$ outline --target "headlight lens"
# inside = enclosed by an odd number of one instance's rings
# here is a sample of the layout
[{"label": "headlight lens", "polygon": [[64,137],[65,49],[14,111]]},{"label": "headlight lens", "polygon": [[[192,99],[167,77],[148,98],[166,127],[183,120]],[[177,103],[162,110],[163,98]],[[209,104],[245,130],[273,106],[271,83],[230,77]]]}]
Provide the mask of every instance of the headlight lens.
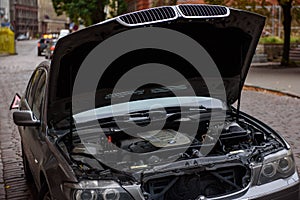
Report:
[{"label": "headlight lens", "polygon": [[263,164],[262,171],[262,175],[269,178],[273,177],[276,173],[276,167],[274,163],[269,163],[264,165]]},{"label": "headlight lens", "polygon": [[97,192],[94,190],[76,190],[75,192],[74,190],[74,195],[75,199],[88,200],[96,200],[98,196],[97,197]]},{"label": "headlight lens", "polygon": [[64,184],[64,188],[66,195],[72,197],[69,199],[80,200],[133,200],[133,199],[129,193],[125,190],[117,183],[115,181],[103,180],[89,180],[85,181],[81,181],[81,182],[77,184],[67,183]]},{"label": "headlight lens", "polygon": [[116,200],[120,199],[120,192],[115,189],[105,189],[102,195],[104,196],[102,197],[106,200]]},{"label": "headlight lens", "polygon": [[285,157],[281,159],[280,159],[278,164],[278,168],[281,173],[285,173],[290,171],[294,166],[294,162],[292,158],[293,157]]},{"label": "headlight lens", "polygon": [[281,178],[286,178],[294,174],[295,170],[295,163],[291,152],[290,152],[287,154],[282,156],[277,159],[274,159],[263,164],[260,175],[258,183],[258,185],[264,184]]}]

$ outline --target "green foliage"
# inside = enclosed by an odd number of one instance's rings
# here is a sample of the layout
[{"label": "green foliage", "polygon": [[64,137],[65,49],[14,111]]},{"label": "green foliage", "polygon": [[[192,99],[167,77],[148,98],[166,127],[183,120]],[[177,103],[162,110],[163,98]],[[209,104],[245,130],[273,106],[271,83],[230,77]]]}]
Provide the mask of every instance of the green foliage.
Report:
[{"label": "green foliage", "polygon": [[101,0],[52,0],[53,4],[53,6],[57,14],[60,15],[65,12],[69,18],[77,24],[79,23],[78,19],[82,19],[85,25],[90,25],[97,22],[104,20],[104,7],[105,3]]},{"label": "green foliage", "polygon": [[[259,43],[264,44],[283,44],[284,42],[284,40],[278,37],[274,36],[270,36],[266,37],[261,37],[259,41]],[[300,37],[291,37],[290,40],[291,43],[300,43]]]},{"label": "green foliage", "polygon": [[110,0],[109,6],[110,8],[109,14],[111,15],[108,17],[113,17],[123,14],[127,11],[127,5],[125,1],[123,0]]},{"label": "green foliage", "polygon": [[66,13],[69,18],[78,25],[80,19],[83,21],[86,26],[97,23],[101,21],[105,20],[106,16],[104,12],[104,9],[106,5],[111,5],[115,6],[112,8],[114,11],[113,16],[123,13],[127,8],[125,1],[126,0],[52,0],[53,4],[53,6],[57,14],[58,15],[62,15],[60,14]]},{"label": "green foliage", "polygon": [[292,25],[295,26],[299,26],[300,22],[300,7],[293,7],[292,10],[292,19],[293,17]]},{"label": "green foliage", "polygon": [[300,37],[291,37],[291,40],[290,38],[291,43],[300,43]]},{"label": "green foliage", "polygon": [[260,38],[260,41],[259,42],[263,44],[283,44],[283,40],[281,38],[274,36],[267,36],[269,37],[264,37]]}]

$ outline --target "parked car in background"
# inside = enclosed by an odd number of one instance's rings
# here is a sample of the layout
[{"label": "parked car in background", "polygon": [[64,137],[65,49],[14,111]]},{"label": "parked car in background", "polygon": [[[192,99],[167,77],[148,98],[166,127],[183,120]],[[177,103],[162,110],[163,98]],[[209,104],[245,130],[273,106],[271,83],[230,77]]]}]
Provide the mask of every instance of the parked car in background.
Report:
[{"label": "parked car in background", "polygon": [[[240,102],[240,94],[265,22],[265,17],[254,13],[215,5],[186,4],[148,9],[122,15],[73,33],[58,40],[51,63],[47,61],[41,63],[32,74],[17,111],[13,112],[13,118],[20,132],[25,175],[28,179],[33,178],[39,192],[39,199],[106,200],[225,200],[231,199],[250,200],[274,199],[279,200],[299,200],[299,178],[291,147],[280,134],[259,120],[233,107],[236,101]],[[122,55],[112,62],[104,72],[92,98],[93,107],[81,107],[73,110],[74,96],[84,103],[90,99],[88,95],[93,89],[82,84],[79,93],[73,94],[74,86],[81,66],[91,51],[97,57],[94,47],[121,33],[140,30],[141,26],[173,31],[190,37],[207,51],[219,71],[226,93],[225,98],[211,95],[203,79],[203,74],[199,74],[191,63],[172,52],[151,48],[138,49]],[[182,80],[169,79],[164,86],[150,83],[136,89],[123,84],[116,93],[113,86],[127,73],[138,65],[160,63],[182,74],[189,84]],[[162,130],[153,125],[150,131],[136,131],[135,124],[142,128],[150,123],[158,124],[164,121]],[[196,56],[201,64],[206,65],[197,51],[187,52]],[[104,69],[100,61],[90,64],[98,69]],[[198,127],[194,132],[187,128],[179,129],[180,126],[190,127],[195,125]],[[212,147],[205,157],[200,149]],[[214,80],[215,74],[209,74],[206,78]],[[159,77],[162,68],[155,68]],[[215,85],[217,95],[221,85]],[[192,88],[195,95],[187,95]],[[115,97],[119,100],[113,103],[111,97]],[[91,77],[87,75],[85,81],[89,82]],[[120,49],[125,44],[120,41]],[[154,40],[146,44],[152,45]],[[177,44],[178,40],[169,44]],[[128,102],[126,96],[131,95]],[[177,45],[179,51],[182,45]],[[133,134],[126,134],[131,130]],[[144,39],[149,37],[139,36]],[[140,42],[139,38],[133,38]]]},{"label": "parked car in background", "polygon": [[29,40],[29,36],[28,38],[25,34],[20,34],[16,39],[18,40],[16,41]]},{"label": "parked car in background", "polygon": [[45,50],[45,58],[48,59],[52,59],[53,53],[55,48],[56,42],[57,44],[57,39],[52,39],[48,44]]},{"label": "parked car in background", "polygon": [[52,40],[50,39],[41,38],[38,42],[37,45],[37,54],[38,56],[42,56],[42,54],[44,54],[49,42]]}]

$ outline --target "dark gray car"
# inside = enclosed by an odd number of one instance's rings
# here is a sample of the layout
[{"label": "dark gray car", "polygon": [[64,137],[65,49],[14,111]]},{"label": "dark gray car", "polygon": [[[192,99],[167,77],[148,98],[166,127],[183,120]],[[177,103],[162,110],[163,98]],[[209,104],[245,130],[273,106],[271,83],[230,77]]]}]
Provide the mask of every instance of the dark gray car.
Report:
[{"label": "dark gray car", "polygon": [[[39,199],[125,200],[130,199],[172,200],[229,199],[299,199],[299,179],[291,148],[282,136],[263,123],[231,106],[237,101],[239,106],[241,92],[255,49],[264,26],[265,18],[256,14],[221,6],[199,5],[177,5],[144,10],[123,15],[76,32],[62,38],[57,42],[51,65],[47,62],[41,63],[34,72],[29,82],[18,111],[13,112],[14,122],[18,125],[21,137],[25,172],[28,179],[33,178],[39,192]],[[145,67],[144,71],[128,80],[142,81],[154,71],[157,79],[168,80],[165,85],[152,81],[138,87],[123,84],[114,91],[119,79],[140,66]],[[176,47],[171,51],[155,48],[156,41],[162,39],[152,36],[159,32],[170,33],[169,37],[164,37],[162,42],[171,40],[169,47]],[[104,57],[111,47],[107,42],[118,41],[118,37],[122,41],[113,53]],[[186,45],[185,39],[172,41],[173,33],[177,36],[187,36],[197,44]],[[188,55],[196,55],[200,70],[205,68],[204,74],[199,74]],[[183,76],[184,80],[170,74],[164,75],[166,65]],[[127,34],[137,32],[141,34],[133,42]],[[94,76],[99,78],[94,88],[89,86]],[[140,49],[134,49],[142,41],[147,45]],[[122,55],[116,55],[124,48],[130,49]],[[201,51],[207,52],[210,58],[202,57]],[[103,76],[97,77],[98,70],[103,70]],[[217,73],[212,73],[212,67],[216,65]],[[191,47],[190,51],[185,51],[186,46]],[[100,59],[90,61],[93,56]],[[102,45],[107,48],[100,52]],[[178,56],[179,52],[187,57]],[[203,46],[199,51],[197,45]],[[104,71],[105,61],[108,65]],[[79,77],[85,73],[84,78]],[[147,130],[149,124],[153,125]]]}]

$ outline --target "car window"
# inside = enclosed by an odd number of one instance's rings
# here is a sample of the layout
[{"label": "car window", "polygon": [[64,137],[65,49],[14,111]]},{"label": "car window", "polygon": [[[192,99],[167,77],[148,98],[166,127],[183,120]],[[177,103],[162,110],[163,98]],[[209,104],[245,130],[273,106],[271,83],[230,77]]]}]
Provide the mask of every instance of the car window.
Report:
[{"label": "car window", "polygon": [[40,119],[41,117],[41,111],[43,106],[43,102],[45,89],[46,78],[46,74],[47,73],[43,72],[42,73],[39,80],[36,89],[35,87],[35,92],[32,106],[32,110],[34,115],[37,119]]},{"label": "car window", "polygon": [[38,83],[39,78],[42,71],[40,70],[36,70],[32,75],[27,87],[25,96],[28,104],[30,108],[32,107],[32,103],[34,95],[34,92],[36,87]]}]

